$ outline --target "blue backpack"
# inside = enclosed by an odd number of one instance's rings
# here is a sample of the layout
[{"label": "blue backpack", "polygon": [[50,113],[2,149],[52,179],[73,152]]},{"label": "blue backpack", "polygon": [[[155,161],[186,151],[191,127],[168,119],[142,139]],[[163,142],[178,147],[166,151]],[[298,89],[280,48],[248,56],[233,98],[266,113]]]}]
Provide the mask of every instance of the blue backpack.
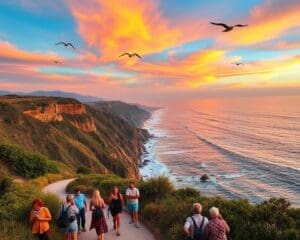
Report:
[{"label": "blue backpack", "polygon": [[205,217],[203,215],[203,217],[200,227],[197,227],[195,220],[192,216],[191,218],[192,220],[194,225],[195,231],[194,230],[193,240],[203,240],[204,238],[203,224],[204,224]]}]

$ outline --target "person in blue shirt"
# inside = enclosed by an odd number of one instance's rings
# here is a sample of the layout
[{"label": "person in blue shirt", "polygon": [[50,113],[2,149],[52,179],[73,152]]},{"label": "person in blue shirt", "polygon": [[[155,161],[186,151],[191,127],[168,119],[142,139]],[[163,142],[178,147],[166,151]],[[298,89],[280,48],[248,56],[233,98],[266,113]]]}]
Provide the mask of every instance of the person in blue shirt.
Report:
[{"label": "person in blue shirt", "polygon": [[78,231],[79,234],[81,231],[86,232],[85,223],[86,222],[85,217],[85,212],[87,208],[86,198],[84,194],[80,192],[80,189],[75,189],[74,200],[76,206],[79,210],[79,212],[76,217],[77,217]]}]

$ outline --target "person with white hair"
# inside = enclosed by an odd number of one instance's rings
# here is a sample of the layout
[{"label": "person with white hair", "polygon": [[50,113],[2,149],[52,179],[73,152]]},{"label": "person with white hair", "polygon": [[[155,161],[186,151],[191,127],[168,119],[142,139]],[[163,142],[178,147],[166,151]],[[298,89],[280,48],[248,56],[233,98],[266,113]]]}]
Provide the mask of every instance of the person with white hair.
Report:
[{"label": "person with white hair", "polygon": [[204,239],[204,230],[209,221],[208,220],[207,218],[201,215],[202,209],[202,205],[199,203],[194,203],[193,206],[193,216],[187,218],[183,229],[184,233],[187,238],[188,239],[199,240]]},{"label": "person with white hair", "polygon": [[229,233],[230,229],[228,225],[221,215],[218,208],[216,207],[211,207],[209,211],[211,219],[207,225],[205,229],[204,235],[206,240],[227,240],[227,238],[226,234]]}]

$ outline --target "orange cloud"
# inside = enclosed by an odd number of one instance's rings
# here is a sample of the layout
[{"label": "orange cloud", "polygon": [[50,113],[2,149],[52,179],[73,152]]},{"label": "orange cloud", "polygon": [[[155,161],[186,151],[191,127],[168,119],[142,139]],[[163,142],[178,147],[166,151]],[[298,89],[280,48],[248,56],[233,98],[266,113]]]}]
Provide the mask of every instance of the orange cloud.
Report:
[{"label": "orange cloud", "polygon": [[61,60],[58,56],[53,53],[45,54],[24,51],[17,48],[13,45],[7,42],[0,42],[0,61],[8,63],[12,63],[15,64],[20,63],[25,64],[23,63],[36,64],[53,64],[52,60]]},{"label": "orange cloud", "polygon": [[136,51],[142,54],[146,54],[160,51],[178,43],[181,38],[181,32],[177,29],[173,28],[167,20],[163,17],[158,8],[158,4],[156,0],[151,1],[141,0],[112,0],[108,1],[102,0],[96,0],[88,3],[81,1],[69,1],[70,5],[71,11],[78,23],[79,32],[81,35],[90,46],[97,46],[104,59],[115,59],[123,52],[132,51]]},{"label": "orange cloud", "polygon": [[240,20],[244,24],[246,23],[250,25],[245,28],[240,28],[228,33],[222,33],[221,39],[227,42],[236,44],[245,45],[253,44],[273,39],[279,36],[288,30],[296,27],[300,27],[299,17],[300,15],[300,1],[296,0],[285,1],[277,0],[267,0],[262,4],[257,6],[251,10],[249,19]]}]

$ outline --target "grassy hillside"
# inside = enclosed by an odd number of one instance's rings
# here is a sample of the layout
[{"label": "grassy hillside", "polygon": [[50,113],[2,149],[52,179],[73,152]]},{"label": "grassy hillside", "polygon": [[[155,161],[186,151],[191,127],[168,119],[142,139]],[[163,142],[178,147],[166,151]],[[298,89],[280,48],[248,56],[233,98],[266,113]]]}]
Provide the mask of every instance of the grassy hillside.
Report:
[{"label": "grassy hillside", "polygon": [[[170,181],[164,177],[160,177],[138,182],[137,185],[141,194],[140,202],[142,218],[151,226],[158,231],[164,240],[179,240],[184,239],[182,229],[186,218],[191,215],[192,204],[196,202],[203,203],[203,216],[209,216],[208,212],[211,207],[215,206],[219,208],[223,217],[228,223],[231,229],[229,236],[229,240],[296,240],[300,239],[300,209],[292,208],[290,204],[284,199],[277,199],[273,198],[258,205],[252,205],[246,200],[228,200],[221,197],[206,197],[201,195],[197,190],[190,188],[176,190]],[[130,180],[111,175],[87,175],[79,178],[69,184],[67,190],[71,191],[75,188],[79,187],[83,192],[88,194],[92,192],[94,188],[99,189],[103,197],[107,199],[113,186],[119,186],[122,193],[124,193]]]},{"label": "grassy hillside", "polygon": [[31,208],[31,204],[34,199],[38,197],[41,198],[49,209],[52,215],[53,221],[51,221],[52,238],[57,240],[64,239],[64,237],[61,231],[59,231],[55,221],[58,217],[59,209],[61,202],[54,194],[45,194],[40,191],[42,187],[54,181],[64,178],[66,176],[60,175],[48,175],[22,183],[14,183],[12,179],[1,169],[0,170],[0,238],[2,240],[15,240],[32,239],[31,227],[28,221]]},{"label": "grassy hillside", "polygon": [[128,104],[120,101],[106,101],[104,102],[97,102],[89,103],[89,105],[97,110],[104,112],[112,113],[114,115],[124,120],[130,124],[131,125],[136,127],[140,127],[142,126],[144,121],[150,118],[151,114],[147,111],[135,105]]},{"label": "grassy hillside", "polygon": [[[83,165],[88,168],[91,172],[106,173],[113,172],[125,177],[138,177],[138,165],[139,157],[143,149],[142,143],[147,139],[148,135],[146,131],[133,127],[123,120],[110,113],[98,111],[94,108],[82,104],[76,100],[63,98],[45,97],[4,96],[0,98],[0,144],[13,144],[18,145],[27,150],[33,151],[44,155],[51,160],[62,162],[75,171],[79,166]],[[57,107],[63,111],[55,117],[52,116]],[[25,114],[24,111],[32,111],[32,115]],[[36,118],[41,117],[49,120],[42,121]],[[38,114],[33,116],[37,110]]]}]

